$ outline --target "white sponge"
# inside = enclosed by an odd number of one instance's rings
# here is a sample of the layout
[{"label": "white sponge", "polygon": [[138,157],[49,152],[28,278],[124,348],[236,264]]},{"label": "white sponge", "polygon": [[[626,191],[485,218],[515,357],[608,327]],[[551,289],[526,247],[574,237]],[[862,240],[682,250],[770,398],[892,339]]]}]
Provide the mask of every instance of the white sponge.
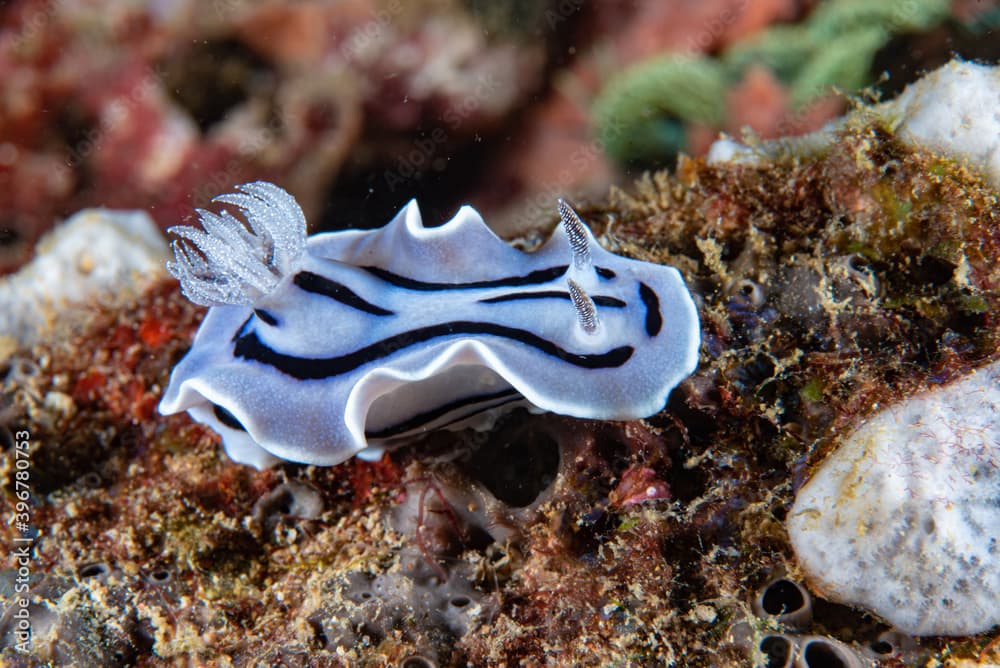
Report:
[{"label": "white sponge", "polygon": [[928,149],[942,157],[956,161],[984,175],[992,186],[1000,189],[1000,67],[980,65],[975,63],[954,60],[911,84],[895,99],[872,107],[867,107],[830,122],[824,128],[807,135],[774,139],[750,147],[725,137],[713,143],[706,158],[709,163],[765,164],[776,156],[787,155],[807,156],[823,152],[839,139],[839,131],[852,122],[868,123],[873,116],[893,128],[899,138],[908,145]]},{"label": "white sponge", "polygon": [[992,185],[1000,188],[1000,68],[955,60],[925,76],[909,86],[895,99],[880,106],[877,110],[894,124],[900,137],[910,144],[926,147],[984,173]]},{"label": "white sponge", "polygon": [[35,258],[15,274],[0,279],[0,361],[16,349],[67,335],[67,331],[87,321],[97,303],[111,306],[122,303],[165,274],[163,264],[168,255],[167,243],[149,215],[142,211],[119,211],[104,209],[85,209],[73,215],[39,242]]},{"label": "white sponge", "polygon": [[917,395],[878,413],[850,434],[800,491],[786,522],[791,542],[809,581],[830,599],[870,609],[901,630],[914,635],[971,635],[1000,624],[1000,362],[995,362],[955,382]]}]

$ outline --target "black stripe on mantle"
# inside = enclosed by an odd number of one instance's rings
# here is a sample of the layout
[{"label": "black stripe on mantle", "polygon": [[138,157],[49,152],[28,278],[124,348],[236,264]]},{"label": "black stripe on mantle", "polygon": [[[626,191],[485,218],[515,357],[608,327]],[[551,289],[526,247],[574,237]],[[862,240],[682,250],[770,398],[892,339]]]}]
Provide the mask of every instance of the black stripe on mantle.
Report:
[{"label": "black stripe on mantle", "polygon": [[408,348],[439,338],[467,335],[492,336],[516,341],[574,366],[590,369],[613,368],[623,366],[631,357],[635,349],[630,346],[621,346],[602,353],[576,353],[568,351],[551,341],[529,331],[488,322],[466,321],[455,321],[414,329],[391,336],[349,353],[328,358],[311,358],[289,355],[275,351],[260,340],[255,331],[240,333],[234,338],[234,357],[266,364],[299,380],[320,380],[348,373],[364,365],[382,360]]},{"label": "black stripe on mantle", "polygon": [[660,332],[663,322],[663,318],[660,309],[660,302],[654,290],[644,283],[639,283],[640,296],[646,308],[645,328],[649,337],[654,337]]},{"label": "black stripe on mantle", "polygon": [[301,271],[294,276],[293,283],[304,291],[330,298],[352,308],[377,316],[387,316],[394,315],[394,312],[371,303],[361,297],[345,285],[315,273],[306,271]]},{"label": "black stripe on mantle", "polygon": [[372,266],[361,267],[366,271],[376,277],[397,287],[419,291],[435,291],[477,289],[534,285],[550,282],[562,276],[568,270],[568,265],[561,265],[533,271],[527,274],[518,276],[511,276],[495,279],[459,283],[437,282],[428,282],[396,274],[380,267]]},{"label": "black stripe on mantle", "polygon": [[[497,303],[524,300],[555,298],[571,301],[570,293],[561,291],[541,291],[537,292],[522,292],[510,293],[488,298],[480,299],[479,303]],[[617,298],[608,296],[596,295],[591,298],[596,305],[605,307],[616,308],[623,308],[627,306],[626,302]]]},{"label": "black stripe on mantle", "polygon": [[[568,269],[568,265],[560,265],[543,269],[535,270],[527,274],[486,280],[465,282],[434,282],[424,281],[401,275],[376,266],[365,266],[361,268],[372,275],[397,287],[418,291],[433,291],[479,289],[484,289],[502,287],[517,287],[543,284],[557,279],[565,274]],[[613,279],[616,275],[614,271],[603,267],[595,267],[597,274],[605,280]]]}]

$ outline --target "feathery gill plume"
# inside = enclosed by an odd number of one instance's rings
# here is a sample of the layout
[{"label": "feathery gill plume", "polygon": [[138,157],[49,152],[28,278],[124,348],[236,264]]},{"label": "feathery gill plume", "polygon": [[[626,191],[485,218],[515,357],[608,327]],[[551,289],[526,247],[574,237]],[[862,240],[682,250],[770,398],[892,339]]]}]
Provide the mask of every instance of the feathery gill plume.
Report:
[{"label": "feathery gill plume", "polygon": [[166,230],[181,238],[171,242],[176,261],[167,263],[167,270],[180,281],[183,294],[193,302],[206,306],[229,304],[254,304],[271,293],[285,275],[293,271],[304,250],[306,237],[306,224],[303,213],[294,198],[275,184],[259,181],[235,187],[239,192],[220,195],[212,200],[234,205],[239,209],[246,223],[224,210],[217,214],[201,209],[197,209],[204,230],[189,226],[175,226]]}]

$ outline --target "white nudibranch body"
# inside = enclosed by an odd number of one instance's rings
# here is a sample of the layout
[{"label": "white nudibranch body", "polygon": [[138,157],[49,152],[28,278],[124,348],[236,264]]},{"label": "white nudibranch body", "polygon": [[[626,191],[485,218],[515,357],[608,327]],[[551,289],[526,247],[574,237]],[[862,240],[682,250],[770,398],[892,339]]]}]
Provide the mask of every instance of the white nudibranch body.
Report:
[{"label": "white nudibranch body", "polygon": [[696,308],[679,272],[674,268],[619,257],[601,248],[568,203],[558,202],[564,227],[535,253],[519,252],[493,234],[473,208],[464,205],[450,221],[437,228],[424,228],[416,202],[411,202],[383,229],[321,233],[307,239],[305,219],[293,198],[275,185],[256,181],[216,200],[237,206],[248,225],[229,213],[199,212],[204,229],[173,227],[176,261],[167,266],[191,301],[211,307],[188,353],[175,368],[159,408],[164,415],[183,411],[220,433],[230,458],[261,468],[282,460],[330,466],[356,455],[376,459],[388,445],[434,429],[488,428],[500,413],[516,406],[593,419],[637,419],[661,411],[671,390],[696,367],[701,334]]}]

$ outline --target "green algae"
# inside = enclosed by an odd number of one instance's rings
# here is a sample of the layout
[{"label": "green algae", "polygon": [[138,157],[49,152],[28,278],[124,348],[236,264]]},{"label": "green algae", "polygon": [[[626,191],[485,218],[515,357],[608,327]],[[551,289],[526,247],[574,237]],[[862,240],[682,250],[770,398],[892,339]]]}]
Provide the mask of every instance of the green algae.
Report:
[{"label": "green algae", "polygon": [[851,94],[872,83],[871,66],[876,53],[898,34],[928,29],[948,19],[950,4],[947,0],[916,0],[904,3],[880,3],[867,0],[833,0],[820,4],[801,24],[772,26],[743,41],[729,46],[719,57],[681,54],[658,55],[629,67],[611,78],[595,101],[592,112],[597,135],[608,154],[620,162],[669,163],[677,153],[686,150],[685,122],[721,127],[725,117],[725,84],[738,81],[751,66],[766,66],[789,87],[792,107],[799,110],[832,91]]},{"label": "green algae", "polygon": [[592,110],[599,139],[605,152],[619,159],[642,159],[671,154],[683,148],[684,137],[681,123],[699,122],[717,124],[722,120],[724,93],[728,80],[723,67],[711,60],[689,56],[672,54],[651,59],[631,68],[611,81],[596,101]]}]

